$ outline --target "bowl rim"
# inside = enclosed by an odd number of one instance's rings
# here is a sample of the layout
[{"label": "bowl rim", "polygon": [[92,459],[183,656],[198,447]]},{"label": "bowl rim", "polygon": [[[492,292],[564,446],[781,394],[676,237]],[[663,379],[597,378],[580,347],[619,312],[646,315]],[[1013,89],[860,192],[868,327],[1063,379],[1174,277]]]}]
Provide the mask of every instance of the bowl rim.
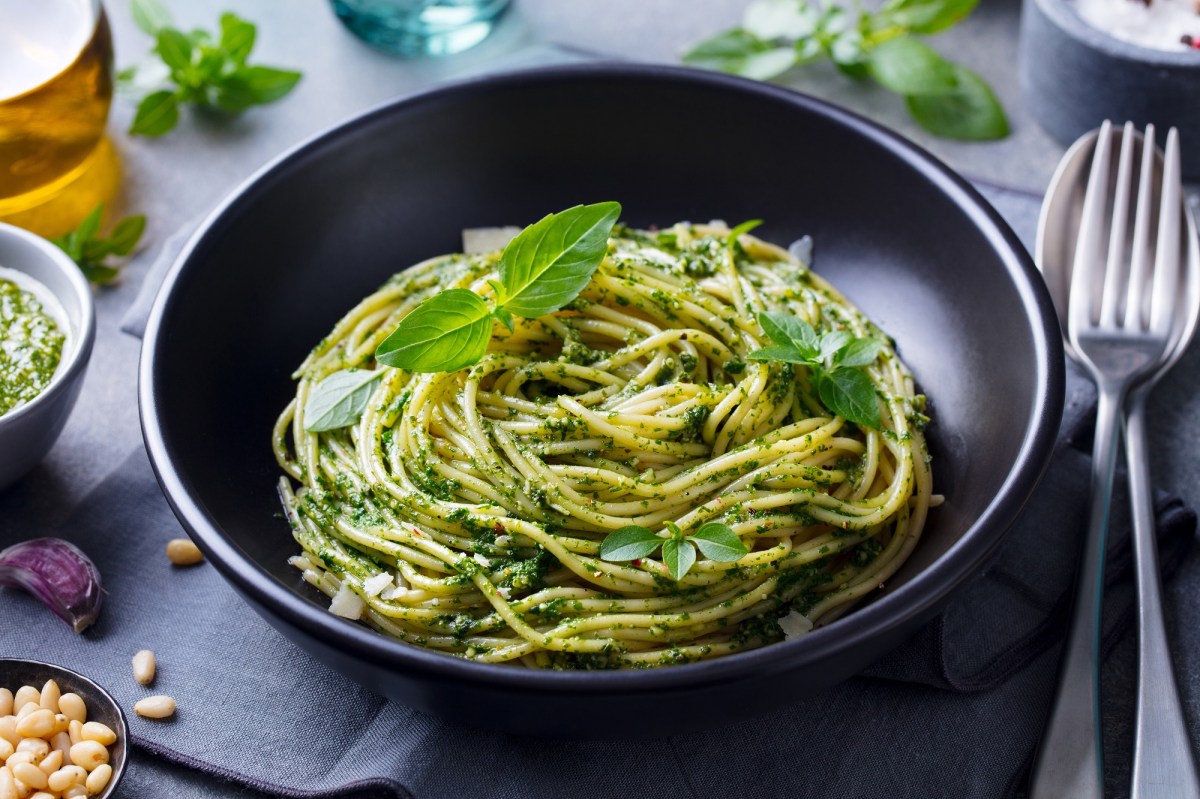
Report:
[{"label": "bowl rim", "polygon": [[[0,430],[20,424],[20,420],[51,401],[50,397],[63,391],[86,366],[94,341],[96,325],[94,299],[90,285],[75,262],[54,244],[42,237],[18,227],[0,221],[0,237],[12,237],[23,241],[37,249],[43,258],[66,277],[79,303],[80,313],[77,319],[70,312],[60,293],[38,280],[64,307],[64,311],[77,328],[75,335],[78,339],[67,354],[65,361],[61,362],[46,387],[27,403],[0,416]],[[21,265],[4,263],[0,265],[31,277]]]},{"label": "bowl rim", "polygon": [[114,795],[130,760],[132,744],[127,717],[123,709],[110,692],[101,686],[94,680],[79,672],[63,666],[36,659],[4,656],[0,658],[0,675],[8,664],[18,664],[42,668],[52,675],[50,679],[55,679],[58,674],[68,675],[70,679],[81,682],[115,709],[119,729],[114,730],[123,744],[120,761],[115,766],[110,759],[109,765],[113,767],[113,772],[103,791],[95,795],[94,799],[106,799]]},{"label": "bowl rim", "polygon": [[[141,353],[138,394],[143,433],[153,470],[173,511],[222,575],[258,610],[268,609],[274,619],[338,652],[396,673],[447,681],[465,681],[482,687],[554,694],[641,693],[698,688],[786,671],[831,657],[910,619],[925,616],[956,586],[988,562],[1048,465],[1060,422],[1065,386],[1065,363],[1054,306],[1033,261],[1011,228],[969,183],[916,144],[852,112],[792,90],[729,75],[667,65],[602,63],[565,65],[476,76],[380,104],[304,140],[264,165],[235,189],[204,220],[173,262],[153,303]],[[991,502],[952,546],[918,576],[834,623],[799,638],[720,658],[658,669],[584,672],[519,669],[469,661],[394,640],[363,625],[331,615],[244,555],[208,512],[174,462],[162,428],[155,386],[163,324],[179,299],[174,290],[209,231],[219,230],[225,217],[266,189],[277,172],[301,167],[306,159],[342,136],[387,115],[457,94],[469,95],[524,84],[546,84],[599,79],[697,85],[721,91],[746,92],[829,118],[880,146],[935,185],[957,203],[1000,256],[1026,312],[1036,352],[1036,389],[1031,416],[1013,467]]]},{"label": "bowl rim", "polygon": [[1082,18],[1070,0],[1032,0],[1055,25],[1068,36],[1080,44],[1114,59],[1162,68],[1176,68],[1180,72],[1194,72],[1200,79],[1200,52],[1183,50],[1178,52],[1157,49],[1120,39],[1092,25]]}]

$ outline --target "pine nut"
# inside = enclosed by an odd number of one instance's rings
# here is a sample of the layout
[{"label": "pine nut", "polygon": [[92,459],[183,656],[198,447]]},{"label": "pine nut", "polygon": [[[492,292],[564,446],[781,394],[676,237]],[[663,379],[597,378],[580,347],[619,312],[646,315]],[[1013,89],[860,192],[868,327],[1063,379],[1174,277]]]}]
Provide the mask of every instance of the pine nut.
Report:
[{"label": "pine nut", "polygon": [[64,763],[69,756],[69,750],[72,743],[68,732],[59,732],[52,737],[50,743],[52,750],[58,751],[62,751],[64,755]]},{"label": "pine nut", "polygon": [[28,751],[17,751],[7,759],[6,764],[10,769],[19,763],[27,763],[36,765],[37,757],[32,753]]},{"label": "pine nut", "polygon": [[59,701],[59,711],[70,720],[76,720],[82,723],[86,720],[87,713],[86,706],[82,698],[78,694],[72,693],[65,693],[60,696]]},{"label": "pine nut", "polygon": [[166,549],[167,556],[171,563],[177,566],[186,566],[197,565],[203,561],[203,554],[199,549],[190,539],[178,538],[168,542]]},{"label": "pine nut", "polygon": [[4,761],[15,752],[15,747],[6,739],[0,738],[0,762]]},{"label": "pine nut", "polygon": [[54,795],[45,791],[38,791],[27,798],[30,799],[57,799]]},{"label": "pine nut", "polygon": [[97,794],[101,792],[108,783],[112,775],[113,770],[109,764],[102,764],[89,774],[85,782],[85,786],[90,794]]},{"label": "pine nut", "polygon": [[6,740],[15,747],[20,742],[21,738],[16,732],[17,718],[11,714],[0,718],[0,738]]},{"label": "pine nut", "polygon": [[83,784],[79,784],[69,787],[62,795],[62,799],[82,799],[89,795],[86,788]]},{"label": "pine nut", "polygon": [[159,719],[166,718],[174,714],[176,707],[176,702],[172,697],[164,695],[157,695],[142,699],[135,704],[134,709],[138,715],[146,718]]},{"label": "pine nut", "polygon": [[35,790],[40,790],[47,787],[48,783],[47,775],[36,766],[26,763],[17,763],[12,769],[14,777]]},{"label": "pine nut", "polygon": [[40,703],[40,691],[32,686],[26,685],[19,688],[14,697],[13,713],[18,713],[27,704],[31,702],[36,704]]},{"label": "pine nut", "polygon": [[51,710],[39,707],[38,709],[18,721],[16,731],[24,738],[46,738],[54,734],[55,724],[54,714]]},{"label": "pine nut", "polygon": [[48,775],[61,768],[64,763],[64,753],[59,750],[53,750],[37,765],[43,772]]},{"label": "pine nut", "polygon": [[86,771],[79,766],[71,765],[63,767],[51,774],[48,778],[48,786],[51,790],[61,792],[74,785],[79,784],[84,784],[88,775]]},{"label": "pine nut", "polygon": [[93,741],[107,747],[116,741],[116,733],[110,728],[102,723],[93,721],[84,723],[81,729],[81,733],[83,741]]},{"label": "pine nut", "polygon": [[68,730],[68,735],[72,745],[76,744],[83,740],[82,733],[82,724],[79,722],[74,720],[69,723]]},{"label": "pine nut", "polygon": [[27,753],[33,758],[35,762],[39,762],[49,754],[49,745],[43,738],[28,738],[22,740],[15,749],[18,753],[23,752]]},{"label": "pine nut", "polygon": [[70,756],[73,764],[80,766],[89,772],[101,765],[108,762],[109,754],[105,746],[93,740],[85,740],[73,746],[70,751]]},{"label": "pine nut", "polygon": [[33,702],[28,702],[17,711],[16,716],[18,723],[25,718],[35,712],[42,709],[38,703],[35,701]]},{"label": "pine nut", "polygon": [[60,712],[59,705],[59,700],[61,696],[61,690],[55,680],[51,679],[45,683],[40,693],[39,703],[42,708],[47,709],[56,714]]},{"label": "pine nut", "polygon": [[154,680],[156,672],[156,659],[152,650],[141,650],[134,655],[131,662],[133,675],[136,681],[143,685],[148,685]]},{"label": "pine nut", "polygon": [[4,688],[0,688],[0,717],[12,715],[14,711],[13,706],[14,696],[11,690]]},{"label": "pine nut", "polygon": [[18,792],[15,784],[15,780],[10,769],[6,767],[0,767],[0,799],[18,799]]}]

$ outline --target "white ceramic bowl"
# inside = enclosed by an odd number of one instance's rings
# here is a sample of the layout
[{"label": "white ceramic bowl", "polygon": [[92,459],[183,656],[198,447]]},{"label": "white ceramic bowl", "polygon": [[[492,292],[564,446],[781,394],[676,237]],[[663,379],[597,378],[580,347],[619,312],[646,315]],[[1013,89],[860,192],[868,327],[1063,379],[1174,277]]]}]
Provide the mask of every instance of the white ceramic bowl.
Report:
[{"label": "white ceramic bowl", "polygon": [[[66,337],[62,359],[49,385],[33,400],[0,416],[0,491],[23,476],[42,459],[59,436],[76,402],[95,338],[95,314],[91,288],[76,264],[57,247],[44,239],[14,226],[0,223],[0,267],[16,273],[14,281],[28,289],[20,275],[31,277],[47,289],[61,308],[60,324],[65,325]],[[51,316],[59,316],[52,307],[46,307]]]}]

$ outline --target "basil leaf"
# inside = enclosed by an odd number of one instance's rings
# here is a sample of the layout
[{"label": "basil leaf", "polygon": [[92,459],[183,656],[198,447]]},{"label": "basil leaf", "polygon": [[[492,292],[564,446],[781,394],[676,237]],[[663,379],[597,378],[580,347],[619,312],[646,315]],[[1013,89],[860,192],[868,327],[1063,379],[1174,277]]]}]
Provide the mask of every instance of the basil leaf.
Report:
[{"label": "basil leaf", "polygon": [[763,40],[743,28],[736,28],[699,43],[682,57],[683,62],[690,65],[738,75],[759,80],[768,80],[785,72],[797,63],[799,56],[794,46],[779,46]]},{"label": "basil leaf", "polygon": [[578,296],[588,283],[607,251],[608,239],[621,211],[620,203],[605,202],[584,206],[576,206],[556,214],[551,214],[523,230],[504,248],[499,267],[500,280],[505,292],[499,305],[511,313],[528,318],[535,318],[556,311]]},{"label": "basil leaf", "polygon": [[863,338],[853,340],[835,354],[833,362],[835,366],[848,367],[857,367],[866,366],[874,363],[883,347],[882,342],[872,338]]},{"label": "basil leaf", "polygon": [[876,17],[878,27],[896,26],[918,34],[934,34],[953,26],[970,14],[978,4],[978,0],[890,0],[882,6]]},{"label": "basil leaf", "polygon": [[867,375],[859,369],[840,369],[818,375],[817,386],[819,396],[828,409],[847,420],[869,428],[879,429],[881,424],[877,398],[874,387]]},{"label": "basil leaf", "polygon": [[1003,138],[1009,134],[1009,125],[1004,111],[988,84],[974,72],[958,65],[954,65],[956,85],[952,92],[910,95],[905,98],[910,115],[925,129],[941,137],[964,140],[989,140]]},{"label": "basil leaf", "polygon": [[164,63],[172,70],[172,74],[177,78],[190,70],[193,47],[192,42],[181,32],[173,28],[165,27],[157,31],[155,50],[159,55]]},{"label": "basil leaf", "polygon": [[665,541],[646,528],[635,525],[630,525],[619,529],[609,534],[601,543],[600,555],[603,560],[610,561],[628,561],[649,556]]},{"label": "basil leaf", "polygon": [[148,35],[155,36],[159,30],[171,24],[170,15],[162,5],[155,0],[132,0],[131,7],[132,18],[137,27]]},{"label": "basil leaf", "polygon": [[80,268],[85,277],[90,283],[101,284],[107,284],[116,278],[119,273],[117,269],[112,267],[87,263],[81,263]]},{"label": "basil leaf", "polygon": [[793,349],[795,355],[794,362],[812,361],[820,355],[820,340],[814,329],[805,321],[791,314],[779,312],[763,312],[758,315],[759,322],[765,333],[780,347]]},{"label": "basil leaf", "polygon": [[129,131],[132,135],[159,136],[171,130],[178,123],[178,99],[172,91],[164,90],[148,94],[139,104]]},{"label": "basil leaf", "polygon": [[281,99],[293,89],[302,76],[299,72],[284,70],[263,66],[242,66],[219,82],[215,99],[216,104],[223,110],[233,113],[240,112],[253,105],[270,103]]},{"label": "basil leaf", "polygon": [[662,547],[664,563],[672,577],[676,582],[680,581],[688,572],[694,564],[696,559],[696,552],[694,546],[686,540],[680,541],[673,539],[663,541]]},{"label": "basil leaf", "polygon": [[746,221],[734,227],[728,234],[727,241],[730,247],[738,243],[740,236],[762,225],[762,220],[758,219]]},{"label": "basil leaf", "polygon": [[689,538],[707,558],[720,562],[733,562],[748,554],[748,550],[730,527],[719,523],[711,522],[704,525],[694,534]]},{"label": "basil leaf", "polygon": [[870,51],[867,62],[872,77],[886,89],[904,95],[929,94],[953,91],[957,84],[954,66],[926,44],[911,36],[903,36],[880,43]]},{"label": "basil leaf", "polygon": [[81,245],[86,245],[87,242],[95,238],[98,232],[105,204],[101,203],[94,208],[80,223],[75,232]]},{"label": "basil leaf", "polygon": [[820,16],[820,11],[803,0],[756,0],[747,7],[743,17],[745,30],[761,40],[770,41],[778,39],[803,39],[812,37],[817,33]]},{"label": "basil leaf", "polygon": [[454,371],[476,363],[484,353],[491,335],[491,312],[484,300],[467,289],[452,289],[427,299],[401,320],[395,331],[379,345],[374,356],[379,363],[415,372],[431,372]]},{"label": "basil leaf", "polygon": [[220,16],[220,24],[221,30],[219,44],[220,49],[237,64],[242,65],[253,48],[256,40],[256,26],[238,17],[234,13],[226,12]]},{"label": "basil leaf", "polygon": [[820,342],[820,361],[832,367],[836,354],[854,340],[853,336],[848,332],[844,330],[836,330],[822,336]]},{"label": "basil leaf", "polygon": [[318,383],[309,396],[304,409],[305,429],[311,432],[319,432],[342,428],[357,423],[382,378],[382,371],[347,369],[330,374]]},{"label": "basil leaf", "polygon": [[144,215],[133,215],[120,220],[112,229],[107,241],[109,252],[119,256],[124,256],[130,254],[140,239],[145,229],[146,220]]}]

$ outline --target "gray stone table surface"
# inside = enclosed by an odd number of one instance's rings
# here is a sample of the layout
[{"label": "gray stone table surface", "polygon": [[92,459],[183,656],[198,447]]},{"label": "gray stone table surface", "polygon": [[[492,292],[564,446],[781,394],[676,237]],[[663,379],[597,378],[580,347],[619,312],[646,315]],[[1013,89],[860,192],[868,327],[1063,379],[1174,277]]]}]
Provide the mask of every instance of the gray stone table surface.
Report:
[{"label": "gray stone table surface", "polygon": [[[230,120],[185,113],[179,129],[162,139],[148,140],[125,135],[134,108],[128,99],[115,101],[109,129],[125,167],[120,207],[149,217],[145,245],[116,286],[97,290],[99,330],[95,351],[77,410],[48,458],[24,481],[0,495],[0,541],[37,533],[40,525],[54,525],[140,441],[136,395],[138,340],[119,331],[120,318],[133,300],[157,248],[174,233],[203,215],[257,168],[293,144],[368,107],[444,80],[520,62],[540,44],[552,43],[631,60],[674,63],[688,44],[738,22],[747,0],[519,0],[491,38],[469,52],[445,59],[399,60],[370,50],[340,26],[325,0],[165,0],[180,25],[213,27],[221,10],[232,8],[260,25],[256,60],[303,70],[305,76],[294,93],[280,103]],[[968,176],[1041,193],[1063,149],[1036,126],[1022,102],[1016,79],[1018,0],[986,0],[966,22],[935,39],[940,50],[977,70],[991,81],[1010,114],[1014,135],[999,143],[971,144],[934,140],[906,118],[899,99],[873,86],[853,84],[823,65],[785,76],[784,84],[852,108],[911,137]],[[1195,457],[1200,417],[1200,352],[1195,347],[1156,393],[1152,406],[1153,467],[1158,483],[1200,507],[1200,460]],[[1200,613],[1193,600],[1200,588],[1200,558],[1192,556],[1169,591],[1171,631],[1183,644],[1176,655],[1185,693],[1193,704],[1200,695],[1200,632]],[[140,753],[135,757],[121,796],[140,799],[149,797],[258,796],[253,791],[208,780]],[[126,3],[109,2],[118,66],[133,64],[149,49],[150,40],[134,27]],[[1131,702],[1120,690],[1108,699],[1108,722],[1114,749],[1127,753]],[[1134,642],[1130,639],[1107,666],[1119,685],[1132,685]],[[1116,756],[1115,768],[1128,769],[1128,754]]]}]

